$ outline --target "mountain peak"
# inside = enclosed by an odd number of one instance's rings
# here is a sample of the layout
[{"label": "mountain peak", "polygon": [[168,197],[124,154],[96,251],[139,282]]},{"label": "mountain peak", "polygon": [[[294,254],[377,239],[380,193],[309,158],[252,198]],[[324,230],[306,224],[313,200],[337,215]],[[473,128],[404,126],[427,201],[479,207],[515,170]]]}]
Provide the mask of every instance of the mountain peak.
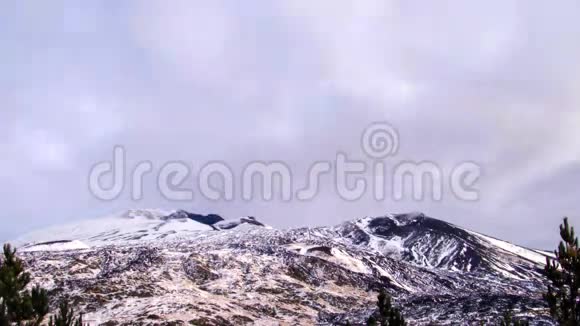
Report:
[{"label": "mountain peak", "polygon": [[401,224],[406,224],[419,223],[423,221],[426,217],[425,213],[419,212],[412,212],[408,213],[398,214],[393,215],[393,219],[394,219]]},{"label": "mountain peak", "polygon": [[499,272],[514,278],[526,278],[538,271],[517,268],[505,269],[501,260],[498,256],[513,254],[537,264],[542,264],[545,260],[545,253],[521,247],[499,240],[476,233],[436,218],[431,218],[420,212],[402,214],[390,214],[380,217],[368,217],[345,223],[334,229],[343,237],[347,239],[354,245],[370,247],[380,253],[421,267],[446,269],[452,271],[472,272],[476,271]]},{"label": "mountain peak", "polygon": [[164,219],[168,220],[175,219],[182,219],[187,218],[200,223],[208,225],[212,225],[224,220],[224,218],[219,215],[215,214],[210,214],[206,215],[193,213],[183,210],[178,210],[164,217]]},{"label": "mountain peak", "polygon": [[[12,242],[21,248],[43,244],[36,249],[49,251],[53,250],[72,249],[70,245],[64,245],[60,243],[69,243],[76,240],[80,241],[90,247],[97,247],[105,245],[123,245],[133,243],[140,243],[181,239],[194,239],[202,232],[209,231],[213,232],[233,229],[243,224],[261,227],[267,227],[253,217],[244,217],[227,220],[216,214],[210,214],[206,215],[191,213],[184,210],[177,210],[169,212],[158,209],[131,209],[126,211],[97,219],[86,219],[64,225],[50,227],[46,229],[34,231],[24,235]],[[51,246],[43,245],[50,242]]]},{"label": "mountain peak", "polygon": [[[536,319],[547,320],[541,294],[546,290],[541,268],[546,258],[539,252],[476,233],[420,213],[395,214],[359,219],[331,227],[271,230],[251,216],[225,220],[219,215],[201,215],[177,210],[162,219],[148,219],[149,214],[134,210],[131,218],[97,219],[41,232],[35,245],[22,248],[22,255],[35,263],[31,278],[37,283],[64,284],[64,293],[83,293],[79,301],[91,308],[86,319],[106,321],[115,316],[121,324],[131,324],[137,319],[151,326],[159,321],[146,316],[163,316],[168,320],[183,320],[184,312],[196,307],[213,307],[220,312],[219,319],[211,309],[196,309],[194,324],[224,325],[223,320],[260,324],[343,324],[346,320],[363,325],[362,316],[369,316],[368,306],[374,306],[375,290],[387,289],[412,325],[440,324],[444,325],[475,324],[497,317],[516,302],[530,309],[525,312]],[[96,304],[104,295],[108,301],[106,305]],[[127,301],[134,305],[130,311],[125,309]],[[45,279],[47,275],[55,275],[55,281]],[[50,242],[49,236],[59,237]]]}]

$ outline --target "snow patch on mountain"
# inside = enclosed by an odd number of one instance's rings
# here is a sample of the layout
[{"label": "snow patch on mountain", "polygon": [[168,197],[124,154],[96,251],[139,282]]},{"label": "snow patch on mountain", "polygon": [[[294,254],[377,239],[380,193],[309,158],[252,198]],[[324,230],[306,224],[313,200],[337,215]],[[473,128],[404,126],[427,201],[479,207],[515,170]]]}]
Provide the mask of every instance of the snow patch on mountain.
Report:
[{"label": "snow patch on mountain", "polygon": [[78,240],[90,246],[99,246],[113,244],[122,244],[130,242],[152,240],[161,240],[187,236],[189,234],[213,229],[210,226],[187,219],[164,220],[151,217],[161,217],[160,215],[126,214],[121,215],[85,220],[60,226],[55,226],[29,233],[20,237],[14,241],[15,245],[20,247],[40,242],[60,241],[69,240]]},{"label": "snow patch on mountain", "polygon": [[78,250],[89,249],[90,247],[78,240],[74,240],[72,241],[59,241],[39,243],[35,244],[29,245],[23,248],[20,248],[20,251],[26,252],[43,251],[57,251]]},{"label": "snow patch on mountain", "polygon": [[473,231],[465,230],[476,236],[495,247],[499,248],[513,254],[536,263],[539,264],[545,264],[548,253],[542,253],[542,252],[521,247],[508,242],[490,237]]},{"label": "snow patch on mountain", "polygon": [[[178,211],[167,215],[138,212],[51,228],[22,237],[21,243],[30,242],[29,246],[20,246],[22,256],[29,265],[34,284],[71,296],[88,319],[125,325],[190,324],[219,325],[320,325],[363,324],[375,305],[378,289],[386,289],[412,325],[458,325],[492,323],[508,308],[518,305],[522,309],[518,316],[528,316],[543,325],[552,325],[542,295],[547,286],[542,272],[544,254],[479,234],[421,214],[391,214],[348,221],[336,226],[279,230],[266,227],[255,219],[248,217],[226,220],[216,215],[200,215]],[[72,250],[51,250],[45,246],[51,237],[56,239],[54,246],[77,243],[79,248]],[[81,249],[80,242],[91,248]],[[36,246],[38,250],[23,250]]]},{"label": "snow patch on mountain", "polygon": [[242,217],[238,219],[237,219],[224,220],[211,225],[214,227],[222,230],[231,229],[239,226],[242,224],[249,224],[254,225],[261,226],[265,227],[266,225],[256,220],[254,217],[249,216],[247,217]]},{"label": "snow patch on mountain", "polygon": [[226,220],[215,214],[205,215],[193,214],[180,210],[171,212],[151,209],[139,209],[126,211],[101,218],[89,219],[60,226],[55,226],[25,234],[12,242],[16,246],[22,248],[41,242],[53,242],[78,240],[90,247],[94,247],[151,241],[168,241],[192,238],[202,236],[204,232],[224,230],[237,228],[243,225],[252,225],[262,227],[268,227],[253,217],[244,217],[230,220]]}]

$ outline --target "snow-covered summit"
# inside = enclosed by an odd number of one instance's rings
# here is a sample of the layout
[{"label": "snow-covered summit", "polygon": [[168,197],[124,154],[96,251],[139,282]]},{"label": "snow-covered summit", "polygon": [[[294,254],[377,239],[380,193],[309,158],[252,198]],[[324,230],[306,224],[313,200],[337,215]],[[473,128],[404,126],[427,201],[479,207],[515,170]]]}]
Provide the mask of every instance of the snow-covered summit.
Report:
[{"label": "snow-covered summit", "polygon": [[216,231],[234,228],[242,224],[249,224],[259,226],[265,226],[254,218],[248,218],[244,217],[239,219],[226,221],[218,215],[204,215],[189,213],[182,210],[170,212],[154,209],[134,209],[100,218],[83,220],[65,225],[51,227],[26,234],[13,241],[16,246],[22,248],[36,246],[37,250],[50,250],[56,246],[37,246],[44,243],[65,243],[78,241],[89,247],[111,245],[118,245],[150,241],[166,241],[193,238],[201,236],[203,232]]},{"label": "snow-covered summit", "polygon": [[542,273],[543,253],[480,234],[420,213],[394,214],[356,219],[336,226],[279,230],[266,227],[255,218],[224,219],[216,215],[200,215],[178,210],[167,215],[134,211],[130,214],[82,222],[41,231],[22,238],[35,240],[32,245],[19,246],[22,257],[30,263],[33,281],[59,293],[72,295],[87,318],[98,324],[109,322],[119,325],[195,324],[212,325],[326,325],[363,324],[375,305],[377,289],[387,289],[411,325],[450,325],[493,324],[508,309],[515,307],[518,318],[529,318],[533,324],[552,325],[542,295],[547,287]]},{"label": "snow-covered summit", "polygon": [[467,272],[482,270],[491,271],[502,273],[510,277],[524,279],[532,275],[537,276],[537,270],[528,267],[545,263],[546,255],[540,251],[522,247],[468,230],[444,221],[428,217],[421,213],[411,213],[409,214],[389,214],[382,217],[368,217],[344,223],[328,230],[338,234],[342,241],[350,243],[354,245],[367,247],[388,256],[407,261],[417,266]]},{"label": "snow-covered summit", "polygon": [[266,225],[258,221],[255,217],[249,216],[247,217],[242,217],[238,219],[224,220],[223,220],[212,225],[215,227],[222,230],[228,229],[232,229],[242,224],[256,225],[257,226],[266,227]]}]

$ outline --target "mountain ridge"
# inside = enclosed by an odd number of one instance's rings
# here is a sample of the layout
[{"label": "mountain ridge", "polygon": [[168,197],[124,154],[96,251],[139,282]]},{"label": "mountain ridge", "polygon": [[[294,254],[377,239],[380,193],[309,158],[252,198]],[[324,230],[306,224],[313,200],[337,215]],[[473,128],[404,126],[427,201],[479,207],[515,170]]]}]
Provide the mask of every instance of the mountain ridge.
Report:
[{"label": "mountain ridge", "polygon": [[[254,218],[246,217],[232,220],[229,228],[219,228],[226,220],[207,225],[188,218],[149,219],[141,214],[123,222],[87,232],[80,226],[66,228],[68,240],[86,242],[87,247],[59,250],[21,250],[21,254],[31,267],[34,280],[56,291],[62,290],[75,296],[87,315],[100,323],[112,320],[123,326],[135,321],[144,325],[166,322],[218,325],[331,324],[339,325],[347,320],[354,324],[361,323],[372,311],[377,290],[386,288],[412,324],[466,324],[498,318],[507,308],[514,308],[519,317],[531,319],[533,324],[552,324],[541,296],[546,286],[542,271],[545,254],[497,239],[418,213],[359,218],[333,226],[279,230],[268,227]],[[48,236],[47,231],[35,232],[37,243]],[[86,227],[95,227],[89,221]],[[56,275],[52,281],[47,275]]]}]

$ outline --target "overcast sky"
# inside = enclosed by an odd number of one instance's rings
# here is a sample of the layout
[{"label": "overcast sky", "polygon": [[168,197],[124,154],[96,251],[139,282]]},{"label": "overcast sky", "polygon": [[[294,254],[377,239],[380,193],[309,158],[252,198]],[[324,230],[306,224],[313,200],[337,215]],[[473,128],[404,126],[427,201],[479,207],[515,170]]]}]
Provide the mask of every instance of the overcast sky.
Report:
[{"label": "overcast sky", "polygon": [[[564,215],[580,226],[580,4],[576,1],[436,1],[297,1],[76,1],[64,2],[0,1],[0,240],[10,240],[29,230],[137,207],[181,208],[200,213],[218,213],[228,217],[252,215],[276,227],[335,224],[348,219],[391,212],[418,211],[507,240],[534,247],[554,248],[558,240],[557,227]],[[339,150],[355,158],[365,158],[359,146],[362,129],[374,121],[387,121],[400,131],[400,151],[388,163],[428,160],[447,167],[465,161],[476,161],[484,171],[478,183],[480,201],[467,203],[448,196],[440,201],[374,201],[371,197],[348,203],[336,195],[330,179],[322,181],[321,192],[312,202],[210,201],[198,197],[192,202],[168,202],[154,188],[154,177],[145,178],[145,199],[134,203],[125,192],[117,201],[99,201],[88,192],[89,169],[97,162],[111,159],[114,145],[123,145],[130,163],[148,159],[157,167],[168,161],[183,160],[195,168],[216,159],[238,168],[254,160],[287,161],[296,176],[305,175],[310,162],[333,159]]]}]

